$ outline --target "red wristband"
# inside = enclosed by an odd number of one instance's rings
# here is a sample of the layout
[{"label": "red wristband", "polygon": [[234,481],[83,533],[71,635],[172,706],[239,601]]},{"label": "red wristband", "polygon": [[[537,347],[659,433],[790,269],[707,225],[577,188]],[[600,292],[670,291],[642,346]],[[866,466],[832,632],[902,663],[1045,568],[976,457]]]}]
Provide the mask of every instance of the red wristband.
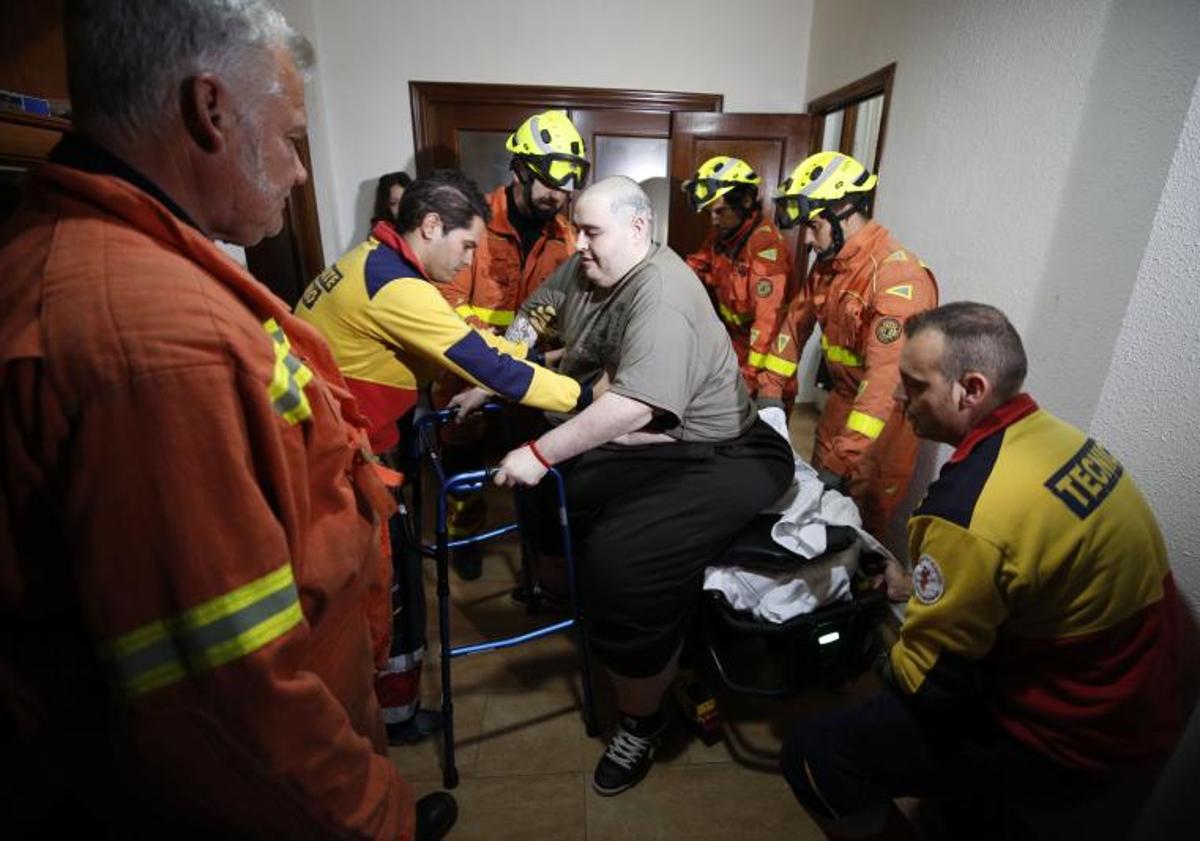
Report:
[{"label": "red wristband", "polygon": [[548,470],[553,466],[542,454],[538,449],[536,445],[535,440],[531,439],[530,441],[526,442],[526,446],[531,450],[531,452],[540,463]]}]

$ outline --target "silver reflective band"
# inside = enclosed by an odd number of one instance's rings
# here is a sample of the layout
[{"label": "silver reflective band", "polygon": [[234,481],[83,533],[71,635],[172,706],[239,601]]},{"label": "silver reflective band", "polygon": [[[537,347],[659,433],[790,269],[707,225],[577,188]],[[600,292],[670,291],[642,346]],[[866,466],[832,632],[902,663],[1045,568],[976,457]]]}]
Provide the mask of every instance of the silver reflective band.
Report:
[{"label": "silver reflective band", "polygon": [[555,151],[543,142],[540,136],[540,132],[538,116],[531,118],[530,128],[531,134],[540,151],[544,154],[550,154]]},{"label": "silver reflective band", "polygon": [[808,184],[800,191],[800,195],[807,196],[812,196],[817,189],[827,180],[833,176],[847,158],[843,155],[837,155],[822,172],[818,178]]}]

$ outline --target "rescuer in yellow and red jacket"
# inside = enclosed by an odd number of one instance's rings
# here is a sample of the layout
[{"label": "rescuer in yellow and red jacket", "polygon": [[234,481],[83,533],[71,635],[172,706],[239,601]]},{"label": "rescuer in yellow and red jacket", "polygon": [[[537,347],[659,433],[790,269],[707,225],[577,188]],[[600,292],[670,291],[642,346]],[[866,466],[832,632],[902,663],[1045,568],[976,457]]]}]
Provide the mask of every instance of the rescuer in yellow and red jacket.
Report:
[{"label": "rescuer in yellow and red jacket", "polygon": [[[439,289],[458,314],[481,330],[502,334],[513,321],[517,309],[553,271],[575,252],[575,232],[565,213],[569,196],[585,184],[589,168],[584,140],[563,110],[549,110],[529,117],[507,138],[511,175],[511,182],[488,195],[491,216],[472,263]],[[482,466],[484,430],[478,420],[442,429],[444,465],[453,473]],[[464,538],[480,531],[486,520],[486,506],[480,494],[450,498],[447,526],[451,540]],[[463,579],[479,578],[482,569],[478,546],[468,543],[452,552],[451,562]],[[451,372],[439,377],[432,400],[439,407],[469,385]],[[521,429],[539,422],[519,413],[512,424]]]},{"label": "rescuer in yellow and red jacket", "polygon": [[[400,204],[398,223],[377,222],[371,237],[341,257],[310,284],[296,308],[296,315],[322,332],[345,379],[368,420],[372,450],[382,454],[399,444],[398,422],[417,402],[419,391],[445,370],[510,400],[541,409],[569,412],[585,407],[591,400],[591,387],[532,363],[526,346],[471,327],[451,309],[436,287],[450,280],[469,261],[482,234],[489,209],[474,183],[456,171],[439,171],[408,186]],[[436,713],[419,710],[419,678],[425,649],[424,604],[420,564],[397,552],[398,603],[378,605],[397,618],[386,664],[381,666],[379,690],[390,737],[394,742],[409,743],[429,734],[437,725]]]},{"label": "rescuer in yellow and red jacket", "polygon": [[760,379],[760,396],[778,396],[795,376],[797,361],[816,324],[822,328],[821,346],[832,380],[830,395],[817,428],[813,462],[826,484],[846,491],[858,504],[866,529],[881,536],[894,508],[904,496],[917,455],[917,439],[892,397],[899,382],[898,361],[903,342],[903,324],[908,317],[937,305],[938,291],[934,277],[917,256],[897,243],[885,228],[865,215],[876,178],[853,158],[836,152],[823,152],[804,160],[781,186],[776,201],[779,226],[805,225],[804,242],[816,252],[816,260],[800,291],[787,310]]},{"label": "rescuer in yellow and red jacket", "polygon": [[1177,745],[1186,717],[1184,674],[1186,613],[1175,586],[1162,533],[1146,500],[1120,460],[1087,434],[1048,413],[1022,390],[1028,363],[1020,337],[1002,312],[982,303],[956,302],[910,318],[901,360],[901,404],[919,436],[956,447],[908,522],[911,575],[891,559],[884,574],[890,598],[908,598],[898,641],[878,663],[884,688],[858,707],[804,722],[785,743],[780,763],[796,795],[831,838],[910,838],[892,796],[965,798],[972,807],[971,826],[947,826],[949,837],[978,837],[980,807],[991,799],[1010,812],[1031,809],[1064,826],[1064,812],[1079,837],[1127,838],[1160,764]]},{"label": "rescuer in yellow and red jacket", "polygon": [[778,394],[759,394],[761,374],[768,359],[784,309],[792,263],[790,251],[773,222],[764,219],[760,209],[758,189],[761,179],[746,162],[734,157],[716,156],[704,162],[682,188],[695,211],[708,210],[713,225],[701,248],[685,259],[711,292],[720,317],[730,335],[750,397],[759,399],[759,406],[774,404],[790,408],[795,394],[795,377],[790,377]]},{"label": "rescuer in yellow and red jacket", "polygon": [[510,400],[546,410],[572,411],[590,402],[590,388],[535,364],[525,346],[470,326],[448,306],[437,287],[471,258],[489,210],[480,195],[478,207],[456,208],[439,194],[479,192],[462,174],[444,171],[410,185],[401,204],[400,230],[386,221],[376,224],[370,237],[337,260],[310,284],[296,308],[297,316],[317,327],[329,342],[343,375],[370,421],[372,449],[383,453],[400,441],[396,423],[416,402],[419,390],[445,370]]}]

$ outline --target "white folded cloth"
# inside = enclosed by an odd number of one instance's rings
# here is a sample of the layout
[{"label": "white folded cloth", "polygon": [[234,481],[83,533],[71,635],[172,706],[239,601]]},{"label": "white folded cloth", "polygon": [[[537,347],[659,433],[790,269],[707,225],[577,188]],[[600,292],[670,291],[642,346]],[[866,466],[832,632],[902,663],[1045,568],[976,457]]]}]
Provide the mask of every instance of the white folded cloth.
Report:
[{"label": "white folded cloth", "polygon": [[[793,481],[783,495],[766,512],[780,514],[771,532],[774,542],[804,559],[820,559],[813,563],[800,565],[794,570],[775,572],[733,567],[710,566],[705,570],[704,589],[722,593],[732,607],[772,622],[781,622],[831,603],[851,599],[850,580],[857,568],[859,553],[865,550],[885,556],[892,555],[877,539],[862,529],[861,517],[853,500],[839,492],[825,489],[816,472],[807,462],[796,455]],[[849,526],[857,531],[860,540],[847,549],[823,559],[827,545],[827,525]],[[790,443],[782,409],[771,407],[759,410],[759,416]]]}]

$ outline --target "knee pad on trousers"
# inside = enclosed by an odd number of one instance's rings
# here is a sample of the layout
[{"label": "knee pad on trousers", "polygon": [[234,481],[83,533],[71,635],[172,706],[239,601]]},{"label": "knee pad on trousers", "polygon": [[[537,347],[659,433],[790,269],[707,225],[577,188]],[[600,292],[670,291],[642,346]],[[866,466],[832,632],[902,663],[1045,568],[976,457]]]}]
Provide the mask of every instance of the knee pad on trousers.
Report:
[{"label": "knee pad on trousers", "polygon": [[[836,791],[822,790],[822,785],[837,785],[827,780],[837,778],[834,746],[817,725],[802,727],[786,739],[782,747],[780,761],[783,772],[797,799],[828,837],[845,838],[862,838],[875,837],[891,824],[895,807],[890,799],[849,804],[838,800]],[[908,834],[902,833],[894,836],[908,838]]]}]

